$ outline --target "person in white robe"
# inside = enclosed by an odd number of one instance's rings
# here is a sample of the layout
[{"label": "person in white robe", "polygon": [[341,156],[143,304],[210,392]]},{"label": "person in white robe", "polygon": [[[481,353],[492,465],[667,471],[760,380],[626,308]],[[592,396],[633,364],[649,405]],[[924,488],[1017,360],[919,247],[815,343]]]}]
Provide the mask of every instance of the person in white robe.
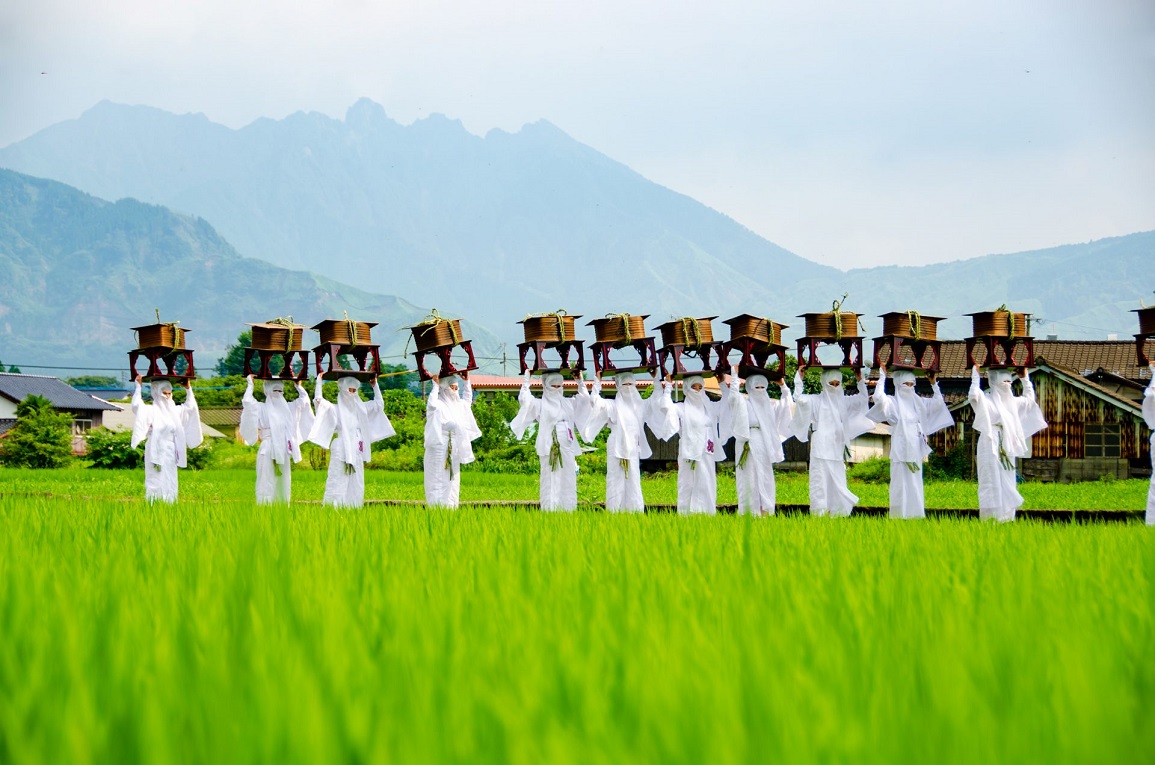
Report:
[{"label": "person in white robe", "polygon": [[384,410],[384,402],[375,377],[370,380],[375,395],[371,401],[362,401],[359,394],[360,383],[355,377],[343,377],[337,380],[338,400],[336,406],[323,398],[323,380],[317,379],[314,398],[315,418],[307,440],[331,452],[323,504],[339,509],[362,507],[364,500],[364,466],[371,461],[371,443],[396,435],[395,431]]},{"label": "person in white robe", "polygon": [[974,366],[968,398],[974,412],[974,428],[979,434],[976,454],[980,519],[1004,522],[1014,521],[1017,509],[1024,503],[1017,487],[1016,459],[1029,456],[1031,436],[1047,427],[1043,414],[1037,403],[1034,388],[1024,368],[1019,370],[1023,391],[1021,396],[1015,396],[1012,389],[1013,375],[1009,370],[991,369],[987,374],[990,390],[982,392],[980,370]]},{"label": "person in white robe", "polygon": [[287,503],[291,502],[291,463],[302,461],[301,444],[311,429],[314,418],[307,390],[297,382],[297,397],[291,404],[284,397],[284,382],[279,380],[265,381],[264,386],[265,402],[258,401],[254,395],[253,375],[249,375],[242,403],[240,434],[243,442],[248,445],[259,444],[256,460],[256,500],[257,504]]},{"label": "person in white robe", "polygon": [[473,393],[466,371],[461,376],[433,377],[433,384],[427,402],[424,435],[424,484],[426,506],[457,508],[460,501],[460,466],[474,461],[472,442],[482,435],[472,411]]},{"label": "person in white robe", "polygon": [[885,387],[887,377],[885,367],[880,367],[878,380],[873,397],[874,405],[867,413],[867,417],[874,422],[892,425],[890,444],[890,518],[925,518],[925,504],[923,470],[924,461],[932,452],[927,440],[928,436],[954,424],[933,373],[927,375],[932,387],[932,395],[926,399],[916,392],[916,378],[913,372],[905,370],[896,371],[893,376],[895,395],[886,394]]},{"label": "person in white robe", "polygon": [[645,425],[653,423],[658,414],[658,403],[660,396],[655,390],[648,399],[642,399],[637,388],[635,375],[629,372],[619,372],[614,375],[615,398],[604,399],[601,375],[594,381],[589,413],[582,427],[581,438],[590,444],[607,425],[610,431],[606,446],[607,465],[605,510],[612,512],[644,512],[645,505],[641,485],[640,460],[649,458],[652,454],[645,432]]},{"label": "person in white robe", "polygon": [[143,403],[141,378],[138,374],[131,403],[134,420],[131,445],[134,449],[144,440],[145,497],[148,502],[176,503],[178,495],[178,482],[177,469],[187,467],[187,449],[197,447],[204,441],[197,403],[190,384],[185,382],[187,393],[185,404],[174,404],[172,393],[172,383],[166,380],[154,380],[151,385],[152,404]]},{"label": "person in white robe", "polygon": [[[784,460],[783,442],[790,436],[790,424],[795,408],[792,394],[785,380],[779,381],[781,397],[773,400],[768,393],[768,380],[764,375],[753,374],[744,381],[745,394],[732,394],[728,385],[721,388],[723,404],[730,408],[731,428],[735,438],[735,469],[738,499],[738,514],[752,514],[756,516],[774,515],[776,508],[776,483],[773,465]],[[738,379],[738,367],[732,366],[731,379]]]},{"label": "person in white robe", "polygon": [[540,464],[539,503],[541,511],[575,511],[577,506],[577,456],[583,452],[579,440],[579,426],[588,414],[589,396],[583,380],[579,379],[577,396],[570,398],[564,396],[564,377],[557,373],[547,373],[542,376],[542,397],[538,400],[529,389],[532,373],[528,370],[518,396],[519,410],[510,426],[515,436],[520,440],[535,422],[537,427],[534,445]]},{"label": "person in white robe", "polygon": [[[678,452],[677,513],[684,514],[717,514],[717,496],[716,463],[725,460],[723,431],[729,428],[728,413],[721,403],[710,400],[705,391],[704,378],[696,375],[684,378],[682,385],[684,400],[675,404],[672,397],[673,384],[669,377],[663,384],[662,396],[659,401],[660,418],[653,429],[656,437],[667,441],[675,435],[679,435]],[[732,394],[737,395],[738,378],[727,375]]]},{"label": "person in white robe", "polygon": [[1150,457],[1152,465],[1152,477],[1150,482],[1145,515],[1145,521],[1147,525],[1155,525],[1155,363],[1150,363],[1151,380],[1145,390],[1142,406],[1142,411],[1147,427],[1152,430],[1149,441],[1150,447]]},{"label": "person in white robe", "polygon": [[873,425],[865,416],[869,406],[869,396],[861,370],[856,369],[857,395],[843,394],[841,369],[823,369],[821,376],[821,393],[806,395],[803,391],[803,366],[795,374],[795,415],[792,421],[792,433],[802,442],[810,441],[809,483],[811,515],[819,516],[848,517],[859,498],[848,489],[845,462],[849,459],[852,440],[872,429]]}]

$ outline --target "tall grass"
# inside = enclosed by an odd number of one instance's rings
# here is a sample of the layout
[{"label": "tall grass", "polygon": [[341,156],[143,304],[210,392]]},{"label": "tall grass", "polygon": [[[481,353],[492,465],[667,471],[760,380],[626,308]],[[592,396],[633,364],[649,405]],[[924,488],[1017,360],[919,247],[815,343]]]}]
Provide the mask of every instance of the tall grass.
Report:
[{"label": "tall grass", "polygon": [[194,485],[176,508],[150,508],[139,501],[0,497],[0,762],[729,762],[752,761],[1007,762],[1132,762],[1155,747],[1150,711],[1155,700],[1154,537],[1143,525],[990,525],[951,519],[901,524],[880,519],[622,517],[586,512],[563,516],[469,507],[456,512],[379,506],[338,514],[313,505],[257,509],[246,499],[207,499]]}]

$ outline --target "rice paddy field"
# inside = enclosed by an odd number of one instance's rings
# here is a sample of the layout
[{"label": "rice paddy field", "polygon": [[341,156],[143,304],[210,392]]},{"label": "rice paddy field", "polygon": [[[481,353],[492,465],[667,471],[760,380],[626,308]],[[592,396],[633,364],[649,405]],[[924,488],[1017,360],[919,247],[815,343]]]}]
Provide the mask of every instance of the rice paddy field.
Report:
[{"label": "rice paddy field", "polygon": [[[222,470],[182,473],[182,499],[174,508],[146,506],[134,471],[0,471],[0,762],[616,762],[1138,762],[1155,754],[1155,530],[1138,522],[989,524],[952,516],[904,523],[881,518],[613,516],[599,511],[551,515],[497,506],[434,511],[417,505],[373,505],[337,513],[319,506],[323,474],[297,472],[293,506],[254,507],[251,472]],[[1146,484],[1126,481],[1078,487],[1024,486],[1029,507],[1073,509],[1142,508]],[[533,499],[534,477],[465,474],[465,501]],[[401,500],[421,498],[420,474],[369,473],[368,496]],[[927,484],[930,506],[973,507],[973,484]],[[781,476],[780,501],[805,503],[805,476]],[[654,477],[645,488],[654,502],[673,501],[673,478]],[[865,504],[886,504],[886,485],[854,485]],[[599,477],[584,476],[580,491],[587,504],[600,500]],[[722,503],[734,483],[722,479]]]}]

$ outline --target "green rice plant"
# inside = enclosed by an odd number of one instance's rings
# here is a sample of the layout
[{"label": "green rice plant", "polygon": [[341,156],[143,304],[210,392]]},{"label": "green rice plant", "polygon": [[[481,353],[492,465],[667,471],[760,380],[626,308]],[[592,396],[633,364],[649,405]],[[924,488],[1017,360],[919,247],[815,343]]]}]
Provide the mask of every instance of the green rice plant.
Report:
[{"label": "green rice plant", "polygon": [[[1155,747],[1148,711],[1155,695],[1152,536],[1142,525],[983,524],[959,518],[900,524],[877,518],[616,516],[603,513],[546,514],[491,508],[450,511],[380,506],[338,513],[313,505],[254,508],[242,473],[207,471],[195,474],[180,504],[161,510],[138,501],[0,497],[0,761],[7,762],[640,762],[1132,762]],[[485,486],[480,474],[472,491],[533,492],[533,476]],[[400,497],[419,491],[419,474],[403,474],[387,485]]]}]

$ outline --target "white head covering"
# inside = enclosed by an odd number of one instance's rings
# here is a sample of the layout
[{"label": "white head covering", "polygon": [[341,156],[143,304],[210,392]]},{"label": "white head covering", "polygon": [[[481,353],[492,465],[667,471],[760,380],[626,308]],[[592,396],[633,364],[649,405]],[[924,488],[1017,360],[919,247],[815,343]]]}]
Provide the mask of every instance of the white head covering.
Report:
[{"label": "white head covering", "polygon": [[280,464],[288,464],[290,457],[291,442],[293,430],[293,418],[288,403],[284,397],[284,384],[282,380],[267,381],[264,385],[265,398],[265,408],[269,427],[271,431],[271,445],[273,460]]},{"label": "white head covering", "polygon": [[841,390],[836,390],[835,386],[831,386],[830,383],[836,380],[840,382],[838,388],[841,388],[842,373],[840,369],[824,369],[821,373],[820,379],[823,393],[841,393]]},{"label": "white head covering", "polygon": [[643,404],[636,385],[636,379],[634,374],[630,372],[618,372],[614,377],[617,392],[616,395],[617,400],[625,402],[633,408],[639,407]]},{"label": "white head covering", "polygon": [[455,375],[451,375],[446,377],[440,378],[438,383],[439,389],[439,395],[445,402],[450,403],[460,400],[459,395],[460,378]]},{"label": "white head covering", "polygon": [[1008,456],[1013,458],[1027,456],[1028,446],[1012,389],[1013,375],[1008,369],[990,369],[987,374],[990,385],[990,399],[998,413],[999,422],[995,423],[1002,426],[1003,446]]},{"label": "white head covering", "polygon": [[[684,401],[682,411],[682,421],[680,435],[680,450],[687,458],[696,460],[704,457],[708,435],[707,431],[710,425],[710,418],[706,408],[707,400],[702,376],[694,375],[684,378],[683,383]],[[697,391],[692,387],[697,383],[703,387]]]},{"label": "white head covering", "polygon": [[360,381],[353,377],[340,377],[338,381],[338,399],[337,404],[339,432],[344,453],[343,463],[354,464],[363,460],[364,448],[364,439],[369,435],[368,417],[359,394]]},{"label": "white head covering", "polygon": [[916,378],[913,372],[906,370],[896,370],[893,375],[895,394],[898,409],[897,414],[898,418],[904,420],[917,420],[920,415],[919,405],[920,401],[915,386]]},{"label": "white head covering", "polygon": [[167,380],[154,380],[151,384],[151,393],[153,404],[150,420],[149,431],[139,431],[135,426],[132,441],[134,448],[143,438],[169,437],[174,440],[178,457],[178,466],[183,463],[187,440],[184,426],[179,410],[172,397],[173,384]]},{"label": "white head covering", "polygon": [[566,419],[567,415],[564,391],[564,377],[558,373],[548,373],[543,376],[542,382],[543,386],[543,393],[541,403],[541,412],[539,416],[539,426],[551,428],[560,420]]},{"label": "white head covering", "polygon": [[766,391],[768,388],[768,380],[764,375],[754,374],[746,378],[745,385],[746,392],[749,393],[755,390],[759,390]]}]

